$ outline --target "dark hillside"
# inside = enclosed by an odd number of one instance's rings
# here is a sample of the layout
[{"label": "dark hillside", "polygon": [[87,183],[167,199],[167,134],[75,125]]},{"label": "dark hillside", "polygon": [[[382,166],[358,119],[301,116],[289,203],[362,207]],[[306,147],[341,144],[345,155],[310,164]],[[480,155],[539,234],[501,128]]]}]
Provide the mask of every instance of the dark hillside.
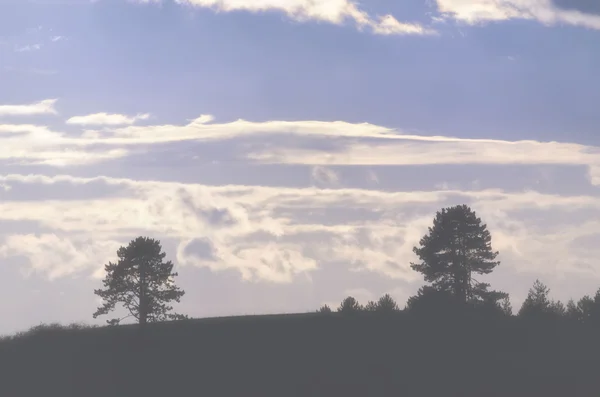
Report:
[{"label": "dark hillside", "polygon": [[149,325],[143,335],[136,326],[77,329],[45,328],[3,340],[0,344],[0,395],[13,397],[51,397],[256,396],[264,397],[321,396],[417,396],[531,397],[600,396],[600,333],[577,324],[562,322],[535,323],[516,318],[477,318],[467,315],[433,319],[400,313],[385,316],[375,313],[360,313],[344,316],[339,313],[273,316],[255,316],[182,321]]}]

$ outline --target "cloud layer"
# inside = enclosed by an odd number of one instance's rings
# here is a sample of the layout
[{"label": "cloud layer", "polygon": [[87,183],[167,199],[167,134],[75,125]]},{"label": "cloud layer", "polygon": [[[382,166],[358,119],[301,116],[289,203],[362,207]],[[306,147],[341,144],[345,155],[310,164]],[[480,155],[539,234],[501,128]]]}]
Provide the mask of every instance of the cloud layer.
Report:
[{"label": "cloud layer", "polygon": [[[598,185],[600,164],[600,148],[571,143],[460,138],[407,134],[398,129],[366,123],[308,121],[274,121],[254,122],[241,120],[225,123],[216,123],[211,115],[203,115],[184,125],[154,125],[117,127],[116,124],[131,124],[138,120],[146,120],[150,115],[127,116],[116,114],[97,113],[87,116],[78,116],[67,119],[67,123],[77,125],[97,124],[100,129],[84,130],[77,136],[56,131],[47,126],[28,124],[0,124],[0,159],[16,161],[22,164],[43,164],[59,166],[96,163],[124,157],[166,145],[185,141],[204,142],[230,141],[238,144],[234,160],[274,164],[330,165],[432,165],[455,164],[534,165],[545,164],[586,166],[590,184]],[[54,100],[46,100],[33,105],[0,106],[13,114],[28,112],[54,112]],[[328,177],[321,172],[312,178]]]},{"label": "cloud layer", "polygon": [[[15,174],[0,177],[0,183],[7,186],[0,204],[0,222],[36,224],[37,233],[14,233],[6,236],[0,255],[27,257],[29,268],[53,278],[83,273],[99,276],[102,262],[109,259],[118,246],[137,234],[148,234],[175,241],[177,246],[177,259],[180,264],[205,267],[214,271],[235,270],[246,280],[289,283],[299,276],[342,262],[357,271],[366,271],[411,282],[420,279],[408,266],[413,259],[411,250],[430,225],[434,213],[443,206],[461,203],[469,203],[488,224],[494,238],[494,248],[501,251],[507,266],[523,271],[552,274],[583,273],[596,277],[594,260],[600,252],[596,244],[590,244],[600,227],[600,198],[592,196],[576,196],[566,197],[533,192],[509,193],[498,190],[465,191],[447,190],[392,192],[356,189],[278,188],[233,185],[219,186],[97,177],[91,178]],[[72,192],[71,197],[63,200],[46,199],[54,189],[66,189]],[[84,199],[76,198],[91,188],[111,193]],[[16,199],[22,191],[33,192],[37,198],[34,202]]]},{"label": "cloud layer", "polygon": [[[325,22],[338,25],[350,21],[360,30],[369,29],[373,34],[388,35],[429,35],[438,34],[435,30],[418,23],[403,23],[391,14],[373,16],[360,8],[357,2],[349,0],[183,0],[173,0],[179,4],[194,7],[211,9],[220,12],[246,11],[253,12],[279,11],[296,21],[304,22],[309,20]],[[516,19],[533,20],[549,26],[565,24],[600,30],[600,8],[594,0],[434,0],[433,4],[437,12],[443,19],[454,20],[472,25]],[[135,0],[140,3],[160,3],[164,0]],[[430,20],[439,21],[441,17],[434,15]]]}]

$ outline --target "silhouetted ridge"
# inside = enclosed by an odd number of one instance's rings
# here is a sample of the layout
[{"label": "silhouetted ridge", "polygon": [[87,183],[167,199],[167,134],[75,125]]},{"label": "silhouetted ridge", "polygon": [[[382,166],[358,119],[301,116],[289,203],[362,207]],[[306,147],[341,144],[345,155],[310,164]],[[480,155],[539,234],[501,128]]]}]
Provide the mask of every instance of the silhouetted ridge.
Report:
[{"label": "silhouetted ridge", "polygon": [[400,312],[383,315],[371,312],[261,316],[191,320],[149,324],[140,339],[137,326],[127,326],[81,329],[40,329],[0,342],[0,357],[3,379],[0,389],[2,395],[29,396],[173,396],[200,395],[223,396],[372,396],[437,396],[441,395],[472,396],[597,396],[599,391],[600,345],[597,328],[566,320],[541,322],[523,318],[500,316],[482,316],[470,310],[439,316]]}]

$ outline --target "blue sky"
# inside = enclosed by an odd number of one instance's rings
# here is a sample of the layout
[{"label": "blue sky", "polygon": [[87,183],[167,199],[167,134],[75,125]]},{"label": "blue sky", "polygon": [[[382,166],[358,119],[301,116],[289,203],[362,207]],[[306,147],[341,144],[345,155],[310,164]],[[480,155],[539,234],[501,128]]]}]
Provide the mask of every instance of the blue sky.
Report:
[{"label": "blue sky", "polygon": [[600,76],[600,10],[588,1],[481,0],[373,1],[358,3],[348,0],[166,0],[159,2],[59,0],[0,1],[0,280],[2,325],[0,332],[9,332],[42,322],[90,321],[103,264],[115,257],[116,249],[140,234],[159,238],[180,272],[179,284],[188,292],[178,310],[196,316],[303,311],[353,295],[363,303],[388,292],[403,303],[423,282],[409,267],[413,248],[442,206],[469,203],[488,225],[503,265],[488,279],[495,287],[509,292],[517,309],[536,277],[547,283],[557,299],[577,298],[600,287],[598,239],[600,235]]}]

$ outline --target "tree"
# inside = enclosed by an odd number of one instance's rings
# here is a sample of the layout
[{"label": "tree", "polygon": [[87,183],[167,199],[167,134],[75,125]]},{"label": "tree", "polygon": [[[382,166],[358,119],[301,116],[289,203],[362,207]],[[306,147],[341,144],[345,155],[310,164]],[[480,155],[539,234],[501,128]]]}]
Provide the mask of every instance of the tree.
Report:
[{"label": "tree", "polygon": [[338,312],[343,313],[355,313],[363,310],[362,306],[361,306],[355,298],[351,296],[349,296],[342,301],[339,308],[337,310]]},{"label": "tree", "polygon": [[430,286],[423,286],[418,290],[417,294],[408,298],[405,310],[409,312],[424,313],[437,315],[438,314],[442,315],[453,311],[457,308],[456,299],[452,293],[446,290],[440,290]]},{"label": "tree", "polygon": [[[174,301],[178,303],[185,292],[176,286],[173,279],[179,274],[171,272],[174,264],[170,261],[164,262],[165,254],[159,241],[145,237],[139,237],[130,242],[128,246],[119,248],[117,252],[118,262],[105,265],[106,276],[103,281],[104,289],[98,289],[93,292],[103,300],[103,305],[99,307],[93,315],[94,318],[114,310],[118,302],[129,311],[129,315],[125,317],[134,317],[143,326],[148,322],[181,319],[186,317],[182,315],[169,313],[173,308],[168,304]],[[112,325],[117,325],[123,318],[106,321]]]},{"label": "tree", "polygon": [[576,305],[571,300],[567,308],[567,314],[570,318],[578,320],[580,322],[587,324],[600,324],[600,288],[593,297],[586,295],[580,299]]},{"label": "tree", "polygon": [[511,302],[509,296],[505,296],[501,301],[500,304],[500,308],[503,314],[507,316],[512,316],[513,314],[513,310]]},{"label": "tree", "polygon": [[317,313],[326,314],[332,313],[332,311],[330,307],[326,304],[317,310]]},{"label": "tree", "polygon": [[394,300],[389,294],[386,294],[379,298],[378,302],[370,301],[368,302],[363,309],[363,310],[371,312],[388,313],[396,312],[400,310],[397,304]]},{"label": "tree", "polygon": [[543,283],[539,280],[536,279],[519,311],[518,316],[523,317],[551,317],[555,318],[563,316],[568,312],[568,308],[565,308],[563,302],[551,300],[549,297],[550,289]]},{"label": "tree", "polygon": [[[491,235],[486,226],[471,208],[466,205],[453,206],[437,212],[433,222],[433,227],[428,228],[428,234],[421,239],[418,247],[413,248],[414,253],[419,257],[421,263],[411,263],[411,268],[423,274],[425,281],[433,283],[433,287],[439,290],[449,291],[461,302],[465,303],[475,299],[491,299],[487,290],[487,284],[480,283],[473,279],[473,274],[488,274],[501,263],[495,259],[499,253],[491,249]],[[503,296],[495,293],[495,297],[502,300]]]},{"label": "tree", "polygon": [[579,322],[583,322],[583,314],[579,306],[575,303],[573,299],[571,299],[567,302],[565,315],[567,319],[572,321]]},{"label": "tree", "polygon": [[386,313],[390,313],[394,312],[399,311],[399,307],[395,301],[389,294],[386,294],[381,297],[380,298],[376,304],[376,306],[375,310],[379,312]]},{"label": "tree", "polygon": [[480,308],[489,313],[501,313],[507,315],[512,315],[512,308],[510,302],[508,293],[492,290],[488,290],[491,284],[485,283],[476,283],[473,288],[473,296],[470,300],[470,303],[476,307]]}]

